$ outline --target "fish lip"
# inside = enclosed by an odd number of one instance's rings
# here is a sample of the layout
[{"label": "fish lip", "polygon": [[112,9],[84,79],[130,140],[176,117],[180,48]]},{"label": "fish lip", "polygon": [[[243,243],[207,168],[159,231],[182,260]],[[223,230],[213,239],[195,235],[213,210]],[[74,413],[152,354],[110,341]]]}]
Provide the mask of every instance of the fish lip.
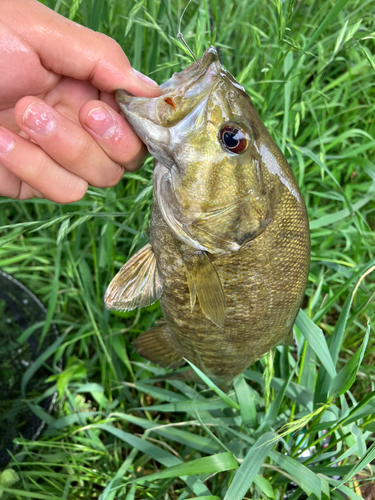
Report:
[{"label": "fish lip", "polygon": [[124,89],[117,89],[115,92],[115,98],[121,109],[125,113],[130,111],[130,106],[141,103],[146,103],[149,101],[154,101],[159,98],[150,98],[133,96],[133,95]]},{"label": "fish lip", "polygon": [[[157,102],[161,99],[172,98],[186,86],[187,95],[189,91],[203,75],[207,74],[208,67],[213,64],[219,66],[213,70],[218,74],[221,68],[216,49],[211,45],[198,61],[193,63],[180,72],[176,73],[168,80],[160,85],[161,92],[161,96],[150,98],[134,96],[124,89],[119,89],[115,91],[115,98],[121,109],[125,117],[131,120],[132,116],[138,115],[137,117],[148,120],[159,126],[159,122],[156,115],[156,108]],[[207,93],[215,84],[214,78],[212,84],[206,89]],[[203,93],[202,89],[198,89],[198,93]]]},{"label": "fish lip", "polygon": [[133,98],[137,96],[135,96],[128,91],[124,89],[119,89],[115,91],[115,95],[116,101],[122,99],[122,97],[131,97]]},{"label": "fish lip", "polygon": [[[191,64],[186,68],[179,72],[173,74],[171,78],[164,82],[159,86],[162,91],[162,95],[167,93],[172,88],[176,88],[189,81],[195,76],[203,74],[212,63],[219,62],[218,54],[214,46],[210,46],[204,53],[198,61]],[[126,98],[156,100],[162,96],[151,98],[144,98],[135,96],[124,89],[119,89],[115,91],[115,98],[121,102],[123,98],[125,101]],[[173,81],[177,85],[171,85]]]},{"label": "fish lip", "polygon": [[162,96],[169,93],[179,87],[186,84],[190,81],[196,80],[203,74],[204,74],[209,66],[214,63],[218,63],[220,65],[218,54],[214,46],[210,46],[203,54],[199,60],[189,65],[188,67],[181,71],[173,74],[171,78],[160,85],[160,88],[162,92]]}]

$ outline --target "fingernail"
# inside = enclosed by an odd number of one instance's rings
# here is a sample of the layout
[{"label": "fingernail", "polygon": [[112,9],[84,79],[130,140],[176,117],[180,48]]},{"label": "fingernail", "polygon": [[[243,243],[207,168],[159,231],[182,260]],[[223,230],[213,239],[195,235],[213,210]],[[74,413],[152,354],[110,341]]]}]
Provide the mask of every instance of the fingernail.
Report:
[{"label": "fingernail", "polygon": [[116,120],[108,110],[104,108],[98,107],[92,110],[88,115],[86,120],[86,124],[93,132],[102,137],[107,139],[114,136],[118,130],[118,126]]},{"label": "fingernail", "polygon": [[1,127],[0,128],[0,153],[8,153],[13,148],[14,144],[14,140],[12,135],[6,130]]},{"label": "fingernail", "polygon": [[25,126],[29,128],[33,131],[39,134],[44,135],[48,134],[54,130],[56,126],[56,122],[54,117],[47,107],[43,104],[39,103],[31,103],[26,109],[23,116],[23,122]]},{"label": "fingernail", "polygon": [[141,82],[150,87],[158,87],[158,84],[153,80],[142,73],[141,73],[133,68],[134,73]]}]

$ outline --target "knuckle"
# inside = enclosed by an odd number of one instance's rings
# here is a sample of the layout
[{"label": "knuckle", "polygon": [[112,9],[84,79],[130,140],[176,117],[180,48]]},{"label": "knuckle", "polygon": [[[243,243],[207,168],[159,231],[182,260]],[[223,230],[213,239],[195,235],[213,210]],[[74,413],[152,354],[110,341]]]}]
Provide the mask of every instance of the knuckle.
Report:
[{"label": "knuckle", "polygon": [[75,179],[70,183],[69,183],[64,192],[57,194],[53,201],[63,204],[67,204],[76,202],[82,199],[86,193],[88,186],[86,182],[81,179]]},{"label": "knuckle", "polygon": [[104,51],[108,54],[108,51],[110,51],[111,56],[119,56],[123,57],[125,55],[123,50],[118,42],[112,38],[102,33],[98,32],[96,34],[99,40],[101,46]]},{"label": "knuckle", "polygon": [[121,180],[125,172],[125,168],[119,165],[116,165],[116,167],[112,169],[111,168],[112,172],[111,174],[108,178],[106,183],[106,187],[112,187],[118,184]]},{"label": "knuckle", "polygon": [[138,163],[142,163],[146,157],[148,153],[146,148],[137,136],[131,136],[130,140],[125,135],[121,145],[121,150],[116,153],[115,161],[123,166],[127,171],[129,166]]},{"label": "knuckle", "polygon": [[96,175],[96,179],[90,180],[90,184],[95,187],[102,188],[112,187],[116,185],[122,179],[125,169],[117,164],[113,164],[108,167],[102,167],[101,171]]},{"label": "knuckle", "polygon": [[124,54],[123,50],[120,45],[117,41],[113,39],[108,37],[108,42],[110,46],[110,49],[115,55],[119,55],[123,56]]},{"label": "knuckle", "polygon": [[127,163],[123,163],[124,168],[128,171],[134,171],[139,169],[143,164],[148,155],[148,153],[147,149],[143,146],[142,142],[139,148],[138,146],[132,153],[128,155],[126,162]]},{"label": "knuckle", "polygon": [[88,141],[84,139],[80,139],[72,142],[66,152],[66,162],[71,166],[79,165],[83,163],[88,163],[91,158],[91,149],[90,145]]}]

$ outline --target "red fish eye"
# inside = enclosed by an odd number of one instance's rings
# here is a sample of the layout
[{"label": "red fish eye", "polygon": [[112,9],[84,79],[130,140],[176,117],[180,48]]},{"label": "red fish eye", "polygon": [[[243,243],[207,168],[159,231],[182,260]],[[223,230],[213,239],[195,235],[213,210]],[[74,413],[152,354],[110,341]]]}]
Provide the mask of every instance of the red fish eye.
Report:
[{"label": "red fish eye", "polygon": [[232,125],[226,125],[221,129],[220,134],[220,139],[223,145],[227,150],[236,154],[240,154],[247,148],[248,142],[248,136],[240,129]]}]

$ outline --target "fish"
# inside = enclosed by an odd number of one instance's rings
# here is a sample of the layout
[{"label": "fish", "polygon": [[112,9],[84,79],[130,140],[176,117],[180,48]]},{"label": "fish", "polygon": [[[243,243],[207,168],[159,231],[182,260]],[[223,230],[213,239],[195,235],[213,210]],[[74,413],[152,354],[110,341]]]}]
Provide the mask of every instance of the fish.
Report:
[{"label": "fish", "polygon": [[[155,98],[133,97],[124,90],[115,91],[123,115],[154,157],[153,192],[149,242],[124,265],[110,283],[105,296],[105,304],[108,309],[126,311],[147,306],[159,299],[164,318],[135,340],[135,349],[142,357],[165,368],[176,369],[186,364],[187,359],[221,388],[228,391],[234,379],[259,358],[277,345],[293,344],[293,325],[304,295],[310,263],[310,238],[306,207],[294,175],[284,156],[266,129],[246,91],[220,63],[216,49],[210,46],[199,59],[161,85],[161,96]],[[190,367],[183,378],[196,379]]]}]

